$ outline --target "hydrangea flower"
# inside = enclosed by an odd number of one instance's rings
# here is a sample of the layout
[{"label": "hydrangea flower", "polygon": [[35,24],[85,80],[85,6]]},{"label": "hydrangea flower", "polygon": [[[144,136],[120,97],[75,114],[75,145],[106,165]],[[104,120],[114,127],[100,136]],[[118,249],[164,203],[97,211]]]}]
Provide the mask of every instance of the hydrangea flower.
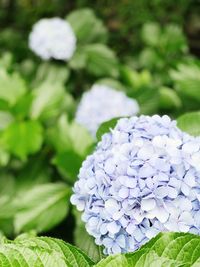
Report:
[{"label": "hydrangea flower", "polygon": [[121,253],[133,251],[162,231],[171,231],[190,232],[199,234],[200,230],[200,138],[194,138],[183,132],[176,127],[176,122],[171,120],[168,116],[161,116],[155,115],[151,117],[143,115],[139,117],[124,118],[119,120],[115,128],[108,133],[104,134],[94,153],[84,161],[80,170],[78,181],[74,185],[74,193],[71,198],[71,202],[76,205],[78,210],[83,211],[82,219],[86,224],[86,228],[89,234],[95,237],[95,242],[100,245],[105,245],[105,254]]},{"label": "hydrangea flower", "polygon": [[94,84],[90,91],[84,93],[80,102],[76,115],[76,121],[87,128],[91,132],[94,137],[100,124],[113,118],[119,117],[123,117],[135,115],[139,111],[139,107],[137,101],[133,99],[127,97],[124,92],[117,91],[105,85]]},{"label": "hydrangea flower", "polygon": [[40,20],[34,25],[29,37],[29,45],[30,49],[43,59],[46,60],[52,58],[60,60],[69,60],[73,55],[76,48],[76,37],[70,25],[67,21],[60,18],[54,17],[56,18],[44,19]]}]

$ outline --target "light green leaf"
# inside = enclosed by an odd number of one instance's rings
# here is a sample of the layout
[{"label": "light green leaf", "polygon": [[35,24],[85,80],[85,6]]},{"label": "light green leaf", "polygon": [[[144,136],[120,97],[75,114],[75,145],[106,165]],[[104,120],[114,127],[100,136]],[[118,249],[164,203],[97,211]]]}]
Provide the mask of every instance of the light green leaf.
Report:
[{"label": "light green leaf", "polygon": [[117,123],[117,121],[121,118],[114,118],[101,124],[98,129],[96,134],[97,140],[98,141],[100,141],[103,134],[110,132],[110,129],[113,129]]},{"label": "light green leaf", "polygon": [[[108,257],[107,258],[102,260],[97,264],[96,263],[95,267],[129,267],[128,263],[125,256],[123,255],[118,255],[112,256],[112,255]],[[132,267],[131,265],[130,267]]]},{"label": "light green leaf", "polygon": [[41,185],[38,185],[26,191],[19,194],[15,200],[15,204],[18,208],[18,211],[15,217],[14,226],[17,233],[22,231],[35,230],[38,232],[46,231],[50,229],[56,225],[64,219],[67,214],[68,210],[68,202],[70,194],[70,189],[64,184],[45,184]]},{"label": "light green leaf", "polygon": [[199,251],[200,243],[200,236],[195,235],[187,233],[161,233],[154,238],[135,252],[131,253],[127,253],[122,255],[114,255],[110,256],[102,260],[95,266],[102,267],[139,267],[188,267],[193,266],[197,267],[200,261],[200,249]]},{"label": "light green leaf", "polygon": [[156,46],[159,42],[159,38],[161,34],[161,29],[159,24],[158,23],[151,22],[144,24],[144,25],[141,32],[141,36],[144,42],[148,45],[152,46]]},{"label": "light green leaf", "polygon": [[172,70],[170,73],[170,75],[172,79],[175,83],[175,87],[179,93],[183,94],[185,97],[189,97],[195,100],[200,101],[200,67],[196,64],[189,63],[187,64],[179,64],[177,68],[177,70]]},{"label": "light green leaf", "polygon": [[103,76],[110,76],[115,78],[118,77],[119,73],[119,69],[118,62],[117,58],[114,52],[106,46],[102,44],[90,44],[92,45],[88,45],[85,47],[87,55],[87,63],[86,65],[88,72],[98,77]]},{"label": "light green leaf", "polygon": [[93,262],[81,251],[72,245],[68,244],[61,240],[52,238],[44,237],[37,237],[29,238],[24,236],[23,238],[17,239],[13,241],[6,240],[5,237],[2,241],[0,245],[0,265],[3,267],[80,267],[88,267],[93,265]]},{"label": "light green leaf", "polygon": [[43,141],[43,137],[42,135],[43,129],[39,123],[40,122],[28,120],[30,121],[26,121],[18,122],[16,121],[12,123],[7,127],[3,133],[3,144],[8,151],[14,155],[17,156],[23,160],[24,159],[30,154],[32,154],[38,151],[41,147]]},{"label": "light green leaf", "polygon": [[175,90],[165,87],[161,87],[159,91],[160,97],[160,108],[164,109],[168,109],[170,110],[172,108],[180,108],[182,104],[181,101],[181,100],[177,94]]},{"label": "light green leaf", "polygon": [[78,47],[75,52],[72,58],[70,59],[69,64],[69,65],[71,68],[76,70],[85,68],[87,63],[87,50],[86,52],[85,47]]},{"label": "light green leaf", "polygon": [[2,130],[8,126],[14,119],[11,113],[10,113],[6,111],[0,111],[0,130]]},{"label": "light green leaf", "polygon": [[177,126],[182,130],[194,136],[200,136],[200,111],[198,112],[193,112],[187,113],[181,116],[177,119]]},{"label": "light green leaf", "polygon": [[58,153],[68,151],[73,151],[80,156],[84,158],[87,154],[88,153],[88,149],[93,145],[94,141],[92,137],[86,129],[74,121],[69,122],[66,115],[62,115],[59,119],[57,124],[53,128],[49,129],[47,138],[49,143],[53,146]]},{"label": "light green leaf", "polygon": [[6,149],[2,147],[0,149],[0,166],[6,166],[8,163],[10,159],[10,155],[8,151],[6,151]]},{"label": "light green leaf", "polygon": [[84,9],[79,9],[72,12],[67,16],[67,20],[71,25],[75,33],[78,40],[78,44],[85,44],[95,42],[105,42],[107,39],[107,31],[101,20],[96,17],[92,9],[86,8],[82,8]]},{"label": "light green leaf", "polygon": [[148,85],[152,83],[152,77],[149,71],[145,70],[138,72],[134,70],[127,66],[123,66],[122,68],[121,66],[121,74],[122,78],[126,84],[130,87],[131,91],[134,92],[144,87],[145,86],[150,86]]},{"label": "light green leaf", "polygon": [[51,62],[42,62],[37,69],[36,78],[35,76],[34,84],[38,85],[45,83],[51,84],[52,82],[55,86],[56,84],[63,85],[64,85],[68,79],[69,77],[69,69],[65,66],[67,65],[63,66],[54,64]]},{"label": "light green leaf", "polygon": [[0,69],[0,99],[7,102],[10,106],[11,105],[15,104],[18,100],[26,91],[26,86],[24,81],[17,73],[9,74],[3,69]]},{"label": "light green leaf", "polygon": [[60,84],[54,83],[45,82],[33,91],[33,95],[34,99],[32,103],[30,114],[30,115],[32,119],[36,119],[40,118],[44,120],[51,119],[55,117],[60,115],[60,113],[66,109],[66,101],[65,101],[68,94],[65,92],[65,88],[61,85]]}]

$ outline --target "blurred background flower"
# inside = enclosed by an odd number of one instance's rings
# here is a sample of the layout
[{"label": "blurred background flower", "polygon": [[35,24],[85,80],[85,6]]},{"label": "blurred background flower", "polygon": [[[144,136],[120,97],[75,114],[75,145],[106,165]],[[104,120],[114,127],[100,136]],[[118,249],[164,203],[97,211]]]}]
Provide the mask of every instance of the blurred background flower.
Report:
[{"label": "blurred background flower", "polygon": [[124,117],[128,116],[135,115],[139,112],[139,107],[137,101],[133,99],[127,97],[124,92],[116,91],[116,90],[105,85],[101,85],[95,84],[97,85],[93,85],[91,89],[83,94],[76,113],[76,121],[87,128],[94,137],[98,128],[102,123],[117,117]]},{"label": "blurred background flower", "polygon": [[52,18],[50,19],[42,19],[35,24],[34,25],[32,31],[29,36],[29,47],[40,57],[45,60],[52,58],[60,60],[67,60],[71,58],[76,48],[76,38],[74,33],[69,23],[66,21],[59,18]]}]

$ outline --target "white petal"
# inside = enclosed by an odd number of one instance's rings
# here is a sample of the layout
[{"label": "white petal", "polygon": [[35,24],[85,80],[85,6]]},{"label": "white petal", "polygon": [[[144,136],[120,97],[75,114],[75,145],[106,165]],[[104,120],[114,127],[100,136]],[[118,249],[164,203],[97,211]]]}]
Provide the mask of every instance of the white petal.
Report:
[{"label": "white petal", "polygon": [[141,209],[145,211],[149,211],[155,208],[156,204],[156,201],[153,199],[142,199],[141,204]]},{"label": "white petal", "polygon": [[129,189],[125,187],[122,187],[119,191],[119,196],[124,199],[128,197],[129,195]]},{"label": "white petal", "polygon": [[107,224],[107,229],[111,234],[115,234],[118,233],[121,227],[121,226],[114,221],[112,222]]},{"label": "white petal", "polygon": [[143,146],[139,151],[138,154],[137,154],[140,159],[145,160],[150,159],[154,153],[154,151],[153,146],[149,145],[147,145]]},{"label": "white petal", "polygon": [[118,236],[116,240],[116,242],[121,248],[125,248],[126,244],[126,240],[124,235],[122,234]]},{"label": "white petal", "polygon": [[134,231],[133,235],[136,240],[136,241],[141,242],[144,238],[145,236],[144,235],[140,229],[141,228],[136,227],[138,228]]},{"label": "white petal", "polygon": [[105,209],[108,213],[112,215],[113,214],[117,212],[118,210],[119,212],[119,206],[118,202],[114,199],[107,199],[109,200],[105,201]]},{"label": "white petal", "polygon": [[119,245],[115,243],[114,243],[112,247],[112,252],[113,254],[117,254],[121,253],[121,249]]},{"label": "white petal", "polygon": [[136,228],[136,225],[132,222],[130,222],[127,227],[126,230],[128,234],[132,235]]},{"label": "white petal", "polygon": [[174,199],[178,196],[178,192],[177,191],[174,187],[168,186],[167,191],[168,189],[168,197],[169,197],[173,199]]}]

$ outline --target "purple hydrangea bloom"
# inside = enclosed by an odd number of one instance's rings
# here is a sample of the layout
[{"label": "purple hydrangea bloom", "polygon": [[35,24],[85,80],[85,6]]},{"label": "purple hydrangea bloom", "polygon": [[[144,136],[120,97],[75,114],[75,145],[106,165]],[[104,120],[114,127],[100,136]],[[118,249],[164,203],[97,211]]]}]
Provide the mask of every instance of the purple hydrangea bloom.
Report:
[{"label": "purple hydrangea bloom", "polygon": [[139,111],[139,106],[136,100],[127,97],[125,93],[121,91],[118,91],[106,85],[94,84],[90,90],[84,93],[81,100],[76,113],[76,121],[87,128],[94,137],[98,128],[102,123],[111,119],[118,117],[124,117],[136,115]]},{"label": "purple hydrangea bloom", "polygon": [[82,218],[85,223],[88,233],[94,236],[97,244],[104,245],[106,254],[121,253],[133,251],[162,231],[174,231],[200,233],[200,139],[192,137],[178,129],[175,122],[167,116],[154,115],[126,118],[120,119],[115,128],[108,133],[103,135],[101,141],[98,145],[96,151],[83,162],[79,175],[79,179],[74,186],[74,193],[71,198],[71,202],[76,205],[78,210],[83,211]]}]

